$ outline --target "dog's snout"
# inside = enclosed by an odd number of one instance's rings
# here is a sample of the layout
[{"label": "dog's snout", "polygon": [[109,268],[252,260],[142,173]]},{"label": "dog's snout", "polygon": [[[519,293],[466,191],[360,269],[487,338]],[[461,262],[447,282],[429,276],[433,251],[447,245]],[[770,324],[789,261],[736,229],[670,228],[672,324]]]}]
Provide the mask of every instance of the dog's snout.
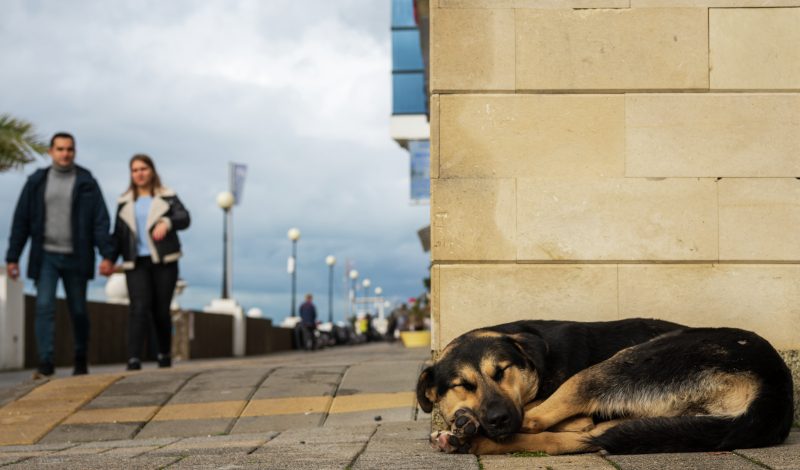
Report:
[{"label": "dog's snout", "polygon": [[496,429],[501,429],[508,425],[510,418],[508,412],[502,407],[493,407],[488,410],[486,416],[487,424]]}]

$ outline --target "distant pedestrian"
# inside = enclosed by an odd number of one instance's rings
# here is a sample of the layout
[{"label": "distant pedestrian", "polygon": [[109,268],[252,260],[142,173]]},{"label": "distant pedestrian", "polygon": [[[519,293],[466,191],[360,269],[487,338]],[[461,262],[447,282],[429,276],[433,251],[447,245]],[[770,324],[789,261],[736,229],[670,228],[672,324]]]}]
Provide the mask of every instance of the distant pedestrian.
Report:
[{"label": "distant pedestrian", "polygon": [[119,198],[113,235],[117,254],[122,256],[130,302],[129,306],[127,370],[140,370],[144,338],[148,336],[151,321],[155,325],[158,367],[171,367],[172,330],[170,306],[178,277],[178,260],[182,255],[180,242],[176,232],[187,228],[190,224],[190,215],[174,192],[162,184],[152,159],[143,153],[132,156],[129,166],[131,179],[128,190]]},{"label": "distant pedestrian", "polygon": [[305,295],[305,302],[300,306],[299,310],[302,328],[304,329],[303,335],[301,335],[304,339],[302,347],[307,350],[311,350],[316,349],[316,339],[317,317],[316,308],[312,301],[313,297],[311,293]]},{"label": "distant pedestrian", "polygon": [[410,311],[408,308],[407,304],[403,303],[399,309],[395,313],[397,316],[397,329],[400,331],[410,331]]},{"label": "distant pedestrian", "polygon": [[15,210],[6,257],[8,277],[15,279],[19,277],[19,259],[27,240],[32,239],[26,276],[36,282],[35,334],[38,357],[38,366],[33,378],[49,377],[54,374],[55,304],[58,279],[62,279],[72,324],[74,343],[74,375],[88,374],[88,346],[90,334],[90,325],[86,301],[87,282],[94,277],[96,247],[104,258],[100,265],[101,274],[110,273],[113,268],[113,244],[109,234],[109,217],[99,185],[88,170],[75,164],[76,148],[74,136],[61,132],[51,138],[48,153],[52,159],[52,166],[35,171],[26,181]]},{"label": "distant pedestrian", "polygon": [[396,330],[397,332],[398,320],[398,316],[394,310],[390,315],[388,319],[387,326],[387,331],[385,337],[389,342],[393,342],[396,340],[395,335]]}]

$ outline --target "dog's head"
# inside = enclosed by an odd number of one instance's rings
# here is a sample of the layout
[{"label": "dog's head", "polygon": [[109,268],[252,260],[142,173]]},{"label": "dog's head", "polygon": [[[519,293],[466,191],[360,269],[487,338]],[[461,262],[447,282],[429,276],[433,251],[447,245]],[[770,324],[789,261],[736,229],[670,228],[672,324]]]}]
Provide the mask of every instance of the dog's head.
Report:
[{"label": "dog's head", "polygon": [[538,391],[540,371],[547,353],[547,344],[538,334],[528,332],[509,334],[486,329],[470,331],[456,339],[445,348],[437,361],[422,371],[417,384],[417,399],[424,412],[430,412],[436,402],[448,425],[453,423],[455,411],[468,408],[480,421],[482,433],[493,440],[501,440],[519,431],[521,426],[524,406],[533,400]]}]

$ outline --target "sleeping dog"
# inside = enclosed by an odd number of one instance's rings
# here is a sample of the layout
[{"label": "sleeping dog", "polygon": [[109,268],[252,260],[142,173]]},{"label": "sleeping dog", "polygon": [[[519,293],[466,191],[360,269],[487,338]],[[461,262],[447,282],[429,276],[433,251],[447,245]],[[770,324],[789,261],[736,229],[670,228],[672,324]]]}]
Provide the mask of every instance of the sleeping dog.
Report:
[{"label": "sleeping dog", "polygon": [[632,319],[613,322],[522,321],[470,331],[445,347],[436,363],[422,371],[416,392],[421,408],[428,413],[436,402],[450,429],[432,434],[433,445],[443,451],[483,454],[541,450],[552,455],[603,450],[614,453],[710,451],[774,445],[783,441],[789,433],[793,417],[792,382],[789,370],[769,342],[751,332],[727,328],[688,328],[672,323],[655,320]]}]

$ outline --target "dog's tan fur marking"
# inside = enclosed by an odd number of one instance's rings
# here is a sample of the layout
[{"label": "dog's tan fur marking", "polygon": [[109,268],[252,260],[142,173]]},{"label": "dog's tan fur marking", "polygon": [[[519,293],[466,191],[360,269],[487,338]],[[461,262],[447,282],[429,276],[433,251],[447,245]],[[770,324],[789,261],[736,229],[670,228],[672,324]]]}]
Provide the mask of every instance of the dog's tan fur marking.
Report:
[{"label": "dog's tan fur marking", "polygon": [[472,334],[472,337],[477,338],[499,338],[505,336],[504,334],[494,331],[485,330],[483,331],[477,331]]},{"label": "dog's tan fur marking", "polygon": [[746,373],[732,374],[719,372],[715,374],[710,380],[713,388],[710,398],[709,403],[706,407],[709,413],[713,415],[738,416],[744,414],[752,402],[758,394],[760,389],[760,383],[752,374]]},{"label": "dog's tan fur marking", "polygon": [[[477,409],[482,400],[483,394],[482,388],[477,384],[481,379],[480,374],[469,366],[464,365],[460,372],[460,376],[449,384],[452,385],[439,400],[440,412],[449,425],[452,423],[454,413],[458,410],[464,408],[472,410]],[[468,384],[477,385],[474,391],[467,388],[464,384]]]}]

